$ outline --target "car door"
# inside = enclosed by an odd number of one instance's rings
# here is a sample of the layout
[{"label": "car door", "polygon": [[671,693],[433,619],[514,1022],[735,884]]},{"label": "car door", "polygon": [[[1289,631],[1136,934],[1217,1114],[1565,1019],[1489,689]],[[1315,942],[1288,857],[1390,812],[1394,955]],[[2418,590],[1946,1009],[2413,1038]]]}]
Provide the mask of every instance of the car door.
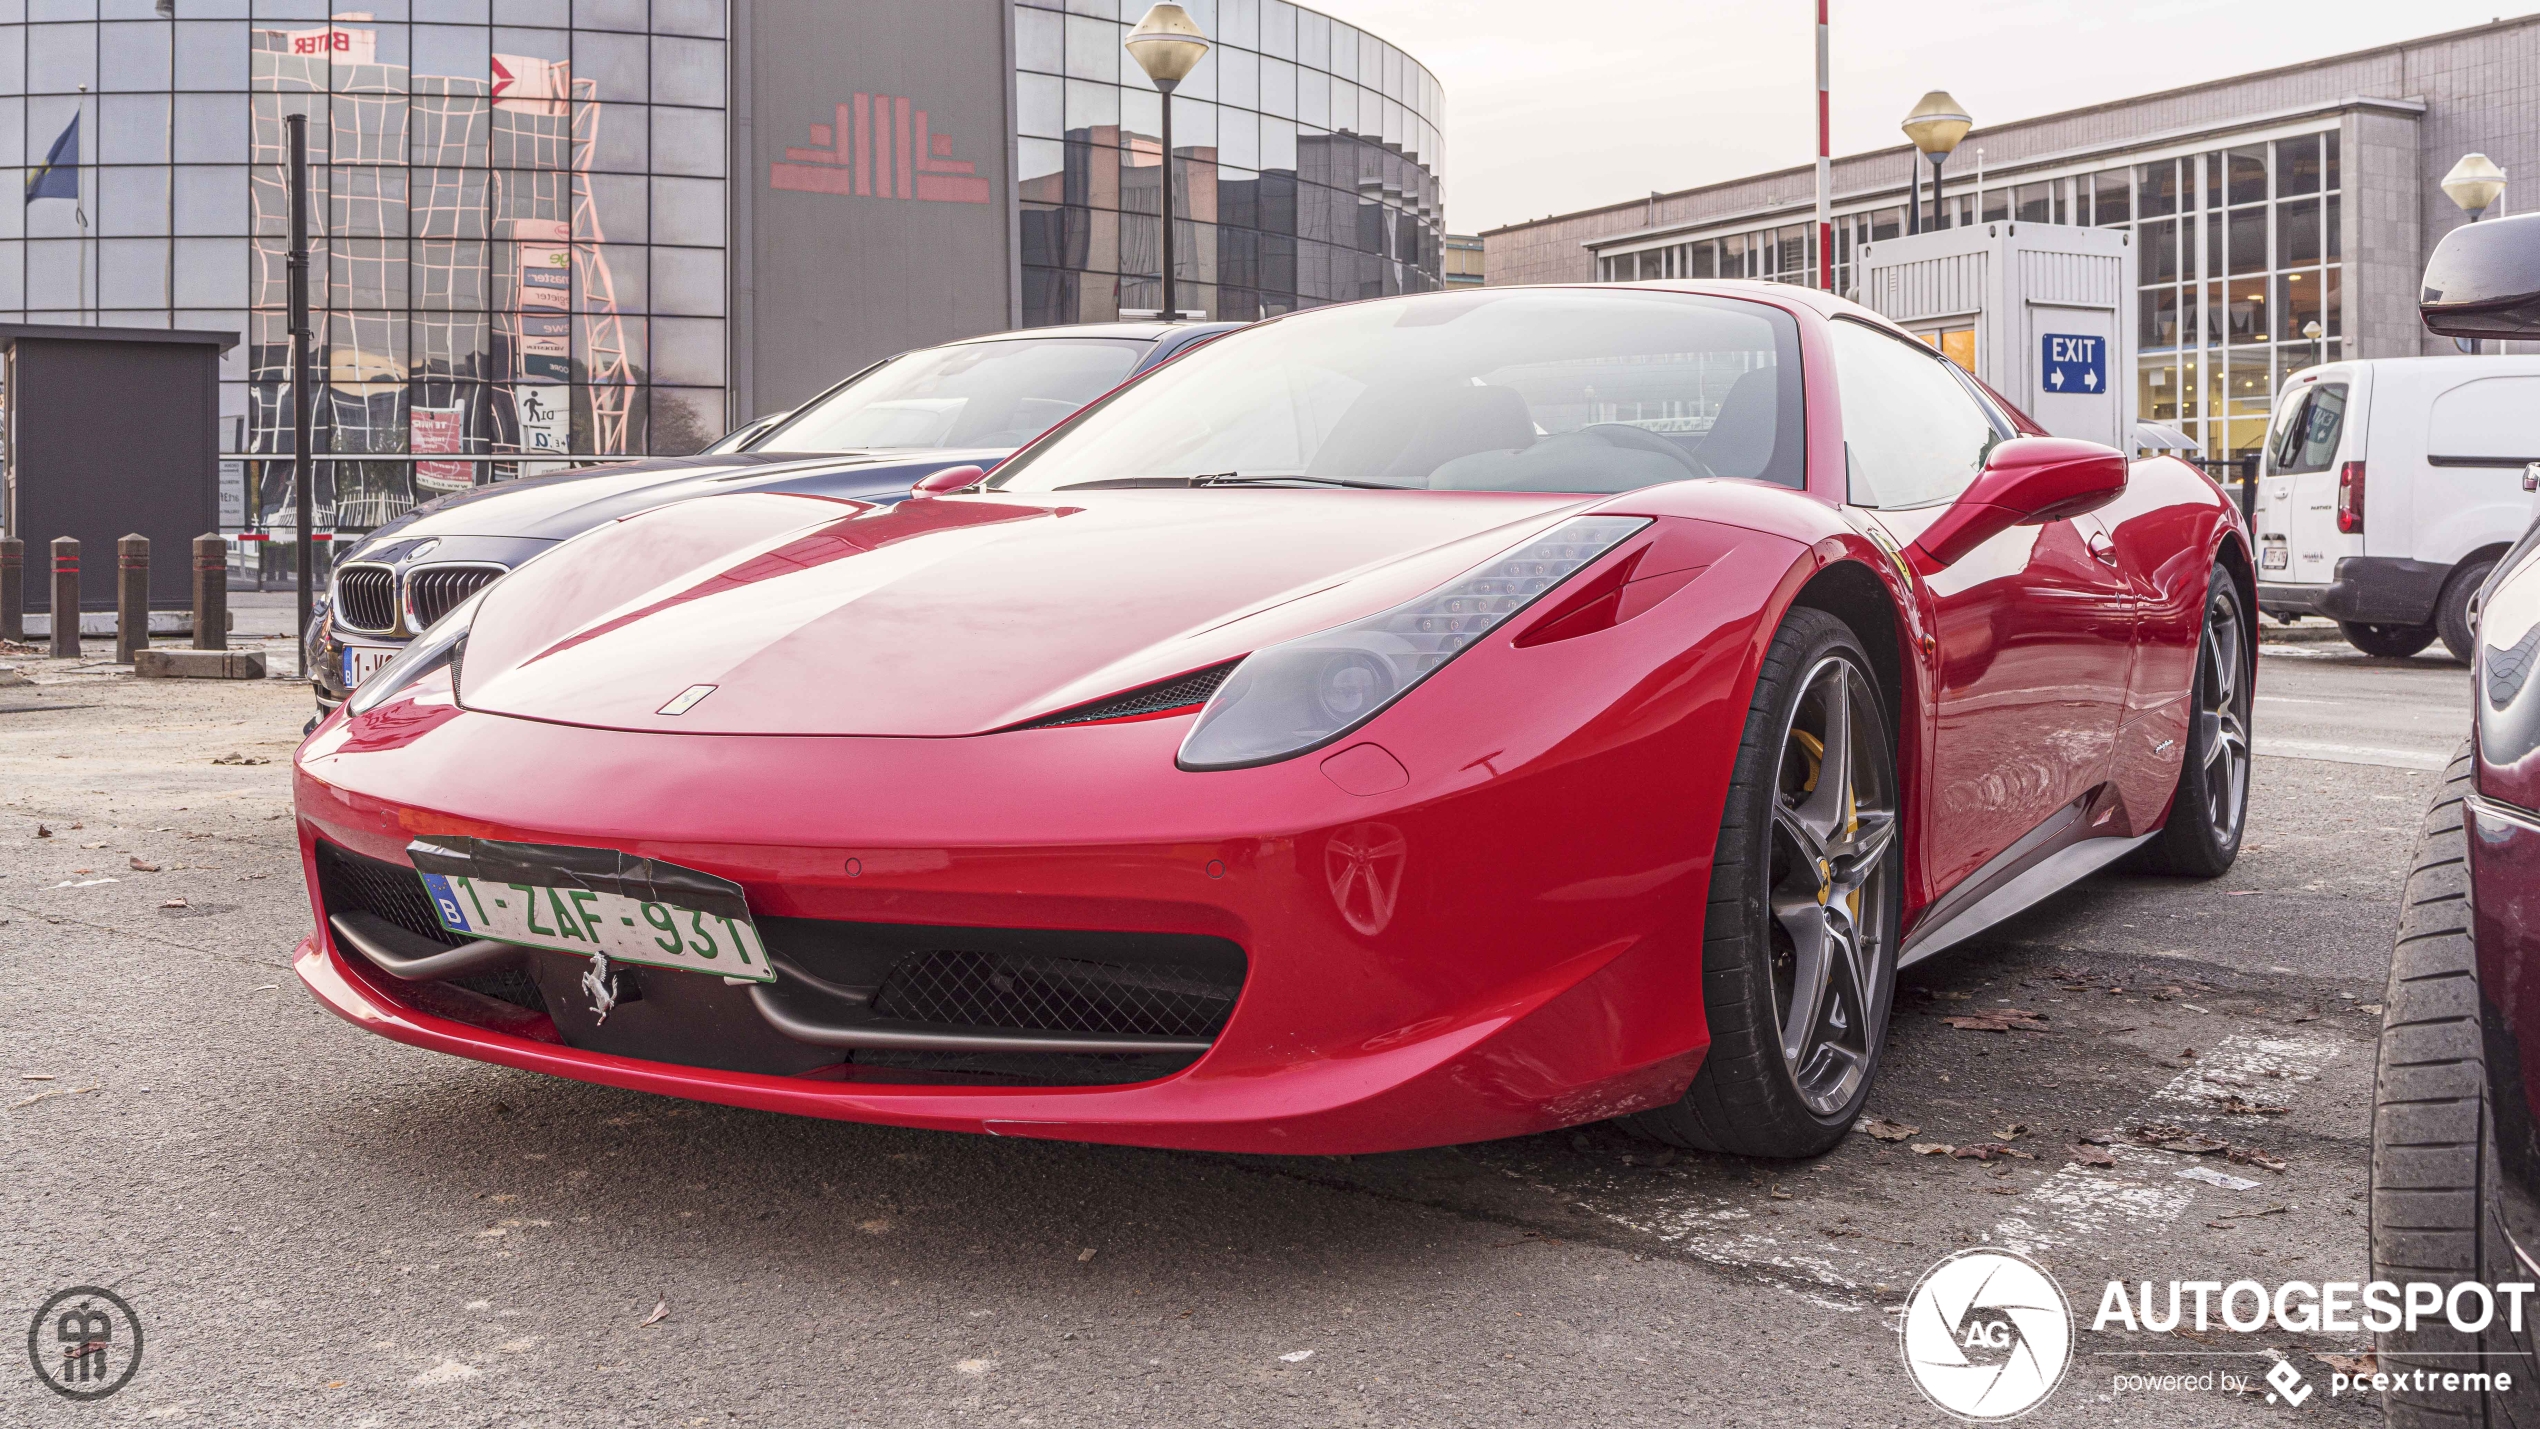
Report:
[{"label": "car door", "polygon": [[2354,441],[2349,418],[2356,395],[2345,380],[2322,380],[2301,397],[2299,408],[2285,411],[2269,441],[2267,494],[2272,526],[2286,538],[2281,559],[2261,540],[2262,582],[2323,584],[2332,579],[2338,558],[2360,552],[2360,538],[2339,530],[2337,513],[2339,476],[2344,463],[2363,460],[2359,442]]},{"label": "car door", "polygon": [[[2080,801],[2105,781],[2126,687],[2134,615],[2131,593],[2105,529],[2088,516],[2012,527],[1922,581],[1935,642],[1921,849],[1931,892],[1937,896],[2015,849],[2049,849]],[[1832,323],[1853,504],[1885,527],[1900,545],[1912,542],[1975,478],[1992,446],[2013,433],[1941,359],[1863,323]]]}]

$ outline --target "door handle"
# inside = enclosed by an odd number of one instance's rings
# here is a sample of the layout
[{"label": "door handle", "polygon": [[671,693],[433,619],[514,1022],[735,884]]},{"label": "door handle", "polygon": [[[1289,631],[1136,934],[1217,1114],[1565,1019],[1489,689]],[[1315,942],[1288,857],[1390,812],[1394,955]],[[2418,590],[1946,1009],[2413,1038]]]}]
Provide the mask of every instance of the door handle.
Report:
[{"label": "door handle", "polygon": [[2117,549],[2111,537],[2103,532],[2092,532],[2087,540],[2091,554],[2104,563],[2114,567],[2119,561]]}]

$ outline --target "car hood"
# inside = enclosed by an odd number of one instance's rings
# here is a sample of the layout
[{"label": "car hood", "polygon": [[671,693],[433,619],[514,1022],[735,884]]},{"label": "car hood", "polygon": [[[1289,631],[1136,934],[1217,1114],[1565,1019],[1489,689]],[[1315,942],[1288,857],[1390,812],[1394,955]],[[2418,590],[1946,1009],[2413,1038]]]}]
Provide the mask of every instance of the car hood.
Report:
[{"label": "car hood", "polygon": [[904,493],[911,481],[944,467],[968,463],[991,467],[1011,454],[1009,449],[763,455],[744,453],[646,460],[470,488],[421,505],[372,533],[348,559],[395,559],[388,546],[433,537],[496,536],[559,540],[620,517],[674,501],[739,490],[798,489],[837,494]]},{"label": "car hood", "polygon": [[[462,703],[490,713],[611,728],[706,734],[961,736],[1007,728],[1385,609],[1439,585],[1589,503],[1575,496],[1217,489],[930,498],[887,507],[797,495],[759,493],[689,502],[602,528],[494,586],[476,619],[462,664]],[[714,688],[676,716],[660,711],[699,685]]]}]

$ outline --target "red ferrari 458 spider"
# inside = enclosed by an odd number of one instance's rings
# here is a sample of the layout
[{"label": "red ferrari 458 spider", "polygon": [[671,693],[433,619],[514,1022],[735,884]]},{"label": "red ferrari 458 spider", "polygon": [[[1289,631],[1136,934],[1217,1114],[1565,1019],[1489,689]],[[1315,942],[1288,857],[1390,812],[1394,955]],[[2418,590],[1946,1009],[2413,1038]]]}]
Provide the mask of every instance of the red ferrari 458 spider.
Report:
[{"label": "red ferrari 458 spider", "polygon": [[803,1114],[999,1134],[1232,1150],[1336,1154],[1504,1137],[1609,1117],[1671,1143],[1763,1156],[1820,1153],[1852,1124],[1877,1072],[1896,972],[2126,853],[2210,877],[2235,857],[2246,803],[2253,646],[2247,537],[2218,488],[2192,466],[2050,437],[1925,345],[1856,306],[1793,286],[1692,283],[1476,290],[1318,308],[1233,333],[1104,397],[996,470],[889,507],[798,494],[716,496],[617,520],[524,565],[439,622],[317,730],[297,753],[297,809],[317,927],[296,966],[331,1010],[409,1044],[622,1087]]}]

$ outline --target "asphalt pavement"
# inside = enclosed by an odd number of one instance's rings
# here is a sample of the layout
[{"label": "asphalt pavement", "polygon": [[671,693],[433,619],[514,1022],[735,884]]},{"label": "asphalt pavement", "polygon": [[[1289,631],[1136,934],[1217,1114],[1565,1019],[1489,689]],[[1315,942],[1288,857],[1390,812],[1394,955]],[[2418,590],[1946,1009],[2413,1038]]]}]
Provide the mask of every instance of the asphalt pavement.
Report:
[{"label": "asphalt pavement", "polygon": [[[33,681],[0,694],[0,1345],[55,1290],[82,1282],[117,1288],[144,1320],[146,1360],[127,1390],[95,1406],[55,1400],[23,1364],[0,1372],[0,1423],[657,1424],[1941,1424],[1902,1371],[1894,1325],[1906,1291],[1944,1253],[1982,1243],[2025,1249],[2057,1276],[2084,1321],[2073,1370],[2030,1423],[2249,1424],[2286,1413],[2264,1393],[2117,1391],[2118,1373],[2219,1371],[2253,1382],[2281,1354],[2324,1389],[2330,1356],[2363,1349],[2360,1335],[2087,1333],[2105,1280],[2360,1279],[2374,1019],[2411,835],[2466,720],[2466,675],[2435,657],[2377,662],[2293,632],[2273,634],[2262,661],[2252,824],[2240,865],[2212,885],[2108,873],[1906,974],[1872,1116],[1912,1131],[1893,1143],[1864,1132],[1814,1164],[1667,1154],[1609,1127],[1397,1155],[1302,1159],[1151,1152],[862,1127],[683,1103],[444,1058],[364,1034],[316,1008],[286,967],[309,922],[288,819],[287,760],[308,702],[296,684],[138,683],[111,667],[0,654]],[[2166,1122],[2256,1153],[2243,1161],[2082,1138]],[[2361,1424],[2370,1406],[2317,1394],[2303,1414]],[[1945,1020],[2008,1010],[2035,1026],[1984,1032]],[[1991,1142],[2025,1153],[1983,1161],[1915,1149]]]}]

